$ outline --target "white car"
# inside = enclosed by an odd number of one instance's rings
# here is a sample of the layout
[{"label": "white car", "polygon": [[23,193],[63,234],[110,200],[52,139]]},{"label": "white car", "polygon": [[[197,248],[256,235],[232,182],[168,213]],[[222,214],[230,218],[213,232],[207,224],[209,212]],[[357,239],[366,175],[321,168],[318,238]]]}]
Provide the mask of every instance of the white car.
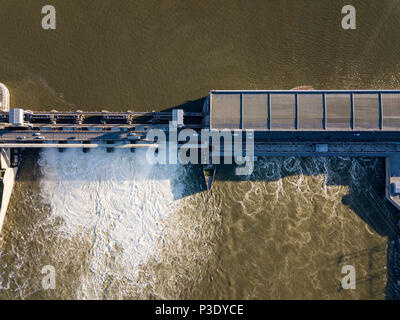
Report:
[{"label": "white car", "polygon": [[35,139],[44,139],[44,137],[42,136],[36,136]]},{"label": "white car", "polygon": [[39,136],[42,134],[38,132],[36,132],[32,134],[34,135],[32,136]]}]

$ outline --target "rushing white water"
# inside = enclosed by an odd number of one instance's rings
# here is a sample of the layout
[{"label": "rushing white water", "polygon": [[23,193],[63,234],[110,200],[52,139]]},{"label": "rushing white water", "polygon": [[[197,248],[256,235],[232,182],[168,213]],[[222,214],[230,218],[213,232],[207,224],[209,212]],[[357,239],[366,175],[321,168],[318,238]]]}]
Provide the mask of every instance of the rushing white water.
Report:
[{"label": "rushing white water", "polygon": [[82,298],[98,298],[102,288],[108,277],[131,282],[137,278],[140,267],[151,259],[159,260],[160,252],[158,245],[164,238],[166,219],[173,213],[177,213],[184,200],[179,200],[183,195],[185,185],[181,182],[185,175],[185,169],[180,166],[160,166],[147,164],[144,152],[117,151],[108,154],[103,150],[93,150],[89,153],[84,153],[80,150],[70,150],[60,153],[56,150],[46,150],[41,153],[39,164],[43,177],[40,182],[43,196],[50,206],[51,218],[62,218],[63,222],[58,232],[67,239],[79,238],[83,241],[90,241],[88,266],[91,272],[84,272],[78,295]]},{"label": "rushing white water", "polygon": [[[103,150],[91,150],[88,154],[76,149],[60,153],[56,150],[42,150],[38,162],[41,174],[29,175],[38,165],[26,163],[22,166],[5,228],[6,239],[1,252],[0,298],[91,299],[140,299],[147,298],[170,299],[194,298],[309,297],[344,297],[336,289],[336,277],[326,278],[326,273],[335,274],[339,269],[336,260],[372,245],[380,250],[373,270],[382,270],[385,260],[385,240],[377,234],[380,229],[365,227],[365,211],[372,217],[379,211],[379,221],[386,216],[385,204],[373,188],[377,181],[382,181],[382,163],[375,159],[281,158],[259,159],[252,176],[238,181],[216,181],[211,192],[199,192],[200,179],[195,179],[196,167],[149,165],[142,151],[134,154],[120,150],[110,154]],[[57,275],[57,290],[43,290],[41,283],[43,266],[54,265]],[[382,278],[375,289],[380,292],[386,281]],[[367,262],[360,272],[370,272]],[[363,297],[368,288],[352,297]],[[219,180],[229,176],[221,170]],[[355,262],[363,266],[365,262],[361,258]],[[313,291],[309,291],[309,281],[313,283]],[[296,282],[297,277],[309,280]]]},{"label": "rushing white water", "polygon": [[[259,158],[252,176],[232,181],[220,181],[230,173],[222,170],[211,192],[201,192],[195,167],[148,165],[142,152],[135,154],[122,150],[107,154],[105,150],[91,150],[88,154],[76,149],[60,153],[56,150],[45,150],[40,152],[38,164],[26,161],[22,166],[5,227],[5,240],[0,253],[1,274],[0,279],[0,298],[15,299],[132,299],[233,298],[348,297],[337,291],[336,277],[325,277],[340,271],[337,261],[343,257],[360,266],[360,273],[380,272],[385,262],[385,240],[378,233],[383,231],[366,225],[363,219],[376,216],[376,211],[380,222],[386,215],[385,203],[374,190],[377,181],[382,181],[382,162],[373,159],[289,158]],[[57,274],[57,290],[43,290],[41,269],[49,264],[54,266]],[[370,263],[363,258],[353,260],[353,252],[364,251],[369,245],[380,249],[373,269],[369,270]],[[374,290],[381,293],[385,283],[383,271]],[[365,288],[350,297],[363,297],[372,288]],[[40,174],[32,173],[39,166]]]}]

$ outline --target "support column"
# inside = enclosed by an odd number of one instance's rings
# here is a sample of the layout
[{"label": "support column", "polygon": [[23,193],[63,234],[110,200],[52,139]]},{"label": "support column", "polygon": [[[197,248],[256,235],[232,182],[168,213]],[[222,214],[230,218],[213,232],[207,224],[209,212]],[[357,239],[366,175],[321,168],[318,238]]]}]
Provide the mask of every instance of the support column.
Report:
[{"label": "support column", "polygon": [[11,197],[14,184],[18,168],[19,167],[11,167],[11,149],[7,148],[1,148],[0,151],[1,162],[0,181],[0,196],[1,200],[0,211],[0,232],[1,232],[10,199]]}]

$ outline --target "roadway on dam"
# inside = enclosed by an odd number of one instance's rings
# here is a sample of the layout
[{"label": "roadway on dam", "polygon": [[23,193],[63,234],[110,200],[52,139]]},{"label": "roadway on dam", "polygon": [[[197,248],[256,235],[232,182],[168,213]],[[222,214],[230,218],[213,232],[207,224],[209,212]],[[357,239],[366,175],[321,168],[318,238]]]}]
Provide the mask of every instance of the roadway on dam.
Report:
[{"label": "roadway on dam", "polygon": [[[145,132],[136,132],[133,136],[129,136],[130,132],[116,131],[41,131],[39,136],[35,136],[39,131],[31,131],[33,130],[25,131],[12,131],[1,131],[0,136],[0,141],[5,142],[11,142],[9,141],[20,142],[33,141],[37,142],[50,141],[96,141],[100,140],[119,141],[124,140],[128,141],[133,140],[138,140]],[[141,139],[142,141],[146,139]]]},{"label": "roadway on dam", "polygon": [[[341,142],[360,142],[371,143],[387,142],[400,143],[400,132],[396,131],[375,131],[349,132],[345,131],[337,132],[328,131],[316,132],[294,131],[271,131],[267,132],[253,132],[255,143],[280,142],[311,142],[318,143]],[[147,131],[142,129],[133,131],[123,130],[96,130],[91,131],[75,130],[51,130],[47,131],[37,130],[13,130],[5,129],[0,131],[0,142],[21,141],[64,141],[75,140],[79,141],[92,140],[117,140],[115,141],[144,139]],[[34,135],[40,132],[41,139]],[[163,129],[163,127],[158,126],[154,129]]]}]

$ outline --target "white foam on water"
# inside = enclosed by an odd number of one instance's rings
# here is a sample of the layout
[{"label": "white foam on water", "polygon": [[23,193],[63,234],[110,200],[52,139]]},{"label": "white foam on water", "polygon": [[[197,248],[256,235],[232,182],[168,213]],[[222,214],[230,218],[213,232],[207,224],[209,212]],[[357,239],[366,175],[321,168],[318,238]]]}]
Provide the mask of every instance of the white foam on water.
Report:
[{"label": "white foam on water", "polygon": [[144,151],[133,153],[123,150],[117,150],[113,153],[108,153],[104,150],[92,150],[88,153],[84,153],[80,150],[67,150],[63,153],[49,149],[41,152],[39,164],[43,177],[40,182],[44,199],[50,206],[52,218],[60,218],[64,221],[58,231],[66,240],[78,237],[90,242],[89,257],[89,270],[84,275],[77,293],[80,298],[102,298],[104,281],[110,278],[134,281],[141,265],[146,264],[150,258],[157,260],[160,254],[157,250],[157,243],[162,240],[165,229],[165,220],[170,214],[179,210],[182,200],[178,200],[184,191],[184,185],[178,182],[186,172],[181,166],[151,165],[146,162]]}]

